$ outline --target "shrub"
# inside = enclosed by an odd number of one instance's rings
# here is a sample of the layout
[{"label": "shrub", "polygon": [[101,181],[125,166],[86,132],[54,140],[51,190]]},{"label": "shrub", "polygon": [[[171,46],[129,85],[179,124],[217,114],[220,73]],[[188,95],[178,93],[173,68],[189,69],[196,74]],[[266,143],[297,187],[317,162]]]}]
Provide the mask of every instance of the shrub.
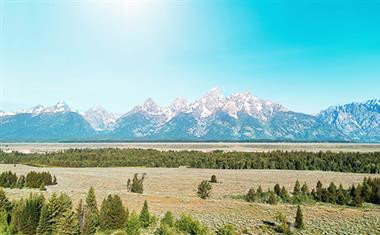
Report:
[{"label": "shrub", "polygon": [[208,231],[207,227],[203,226],[199,221],[193,219],[191,216],[187,215],[182,215],[179,220],[175,223],[175,227],[181,232],[183,232],[186,234],[190,234],[205,235],[209,232]]},{"label": "shrub", "polygon": [[143,182],[145,178],[146,174],[145,173],[140,177],[142,178],[138,178],[138,174],[136,173],[133,178],[131,185],[130,182],[131,182],[129,179],[129,182],[127,186],[127,188],[131,188],[129,190],[134,193],[138,193],[142,194],[143,192]]},{"label": "shrub", "polygon": [[210,181],[212,183],[217,183],[217,179],[215,175],[212,175]]},{"label": "shrub", "polygon": [[234,226],[230,224],[226,224],[228,225],[224,225],[224,226],[219,228],[218,230],[217,228],[216,234],[219,235],[236,235],[238,234]]},{"label": "shrub", "polygon": [[197,189],[197,193],[200,198],[205,199],[209,197],[210,197],[212,187],[210,183],[209,182],[205,180],[206,181],[203,181],[199,184]]}]

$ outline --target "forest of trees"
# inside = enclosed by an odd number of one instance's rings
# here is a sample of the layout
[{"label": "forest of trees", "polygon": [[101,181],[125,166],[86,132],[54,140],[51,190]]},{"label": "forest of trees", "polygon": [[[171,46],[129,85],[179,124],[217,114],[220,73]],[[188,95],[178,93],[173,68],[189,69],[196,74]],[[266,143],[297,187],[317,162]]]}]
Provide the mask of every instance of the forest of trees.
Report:
[{"label": "forest of trees", "polygon": [[227,169],[276,169],[299,170],[314,170],[365,173],[380,173],[380,152],[358,153],[360,152],[342,152],[338,153],[332,152],[279,151],[263,152],[229,152],[217,151],[211,152],[189,151],[166,151],[135,149],[113,149],[72,149],[59,152],[45,153],[37,153],[25,154],[17,152],[7,153],[0,151],[0,163],[14,164],[18,163],[39,166],[74,167],[110,167],[133,166],[158,167],[177,167],[184,166],[196,168]]},{"label": "forest of trees", "polygon": [[26,177],[23,175],[17,176],[15,172],[14,174],[12,171],[5,171],[7,172],[2,172],[0,175],[0,187],[7,188],[25,188],[23,187],[31,188],[44,188],[45,186],[57,184],[57,180],[55,176],[53,176],[48,172],[38,172],[32,171],[27,174]]},{"label": "forest of trees", "polygon": [[[239,234],[234,226],[230,224],[223,225],[215,229],[211,229],[189,215],[183,214],[177,218],[169,211],[160,219],[150,213],[147,200],[145,202],[140,212],[129,212],[128,208],[123,205],[121,198],[117,194],[109,195],[103,199],[100,207],[98,207],[94,188],[90,187],[84,200],[81,199],[75,209],[71,199],[66,193],[57,194],[53,193],[50,198],[46,199],[42,194],[30,194],[28,198],[10,202],[4,191],[0,188],[0,234],[5,235],[19,234],[30,235],[64,234],[81,235],[106,234],[134,235],[145,234],[147,231],[152,232],[156,235],[183,235],[187,234],[208,235],[235,235]],[[281,215],[281,220],[277,223],[273,223],[275,230],[284,232],[289,230],[291,225],[287,221],[285,216]],[[292,226],[296,229],[303,229],[304,223],[301,209],[299,205],[295,217],[295,222]]]},{"label": "forest of trees", "polygon": [[[4,191],[0,188],[0,233],[5,235],[18,234],[32,235],[37,234],[82,234],[89,235],[101,232],[108,234],[115,231],[119,234],[137,235],[148,229],[155,230],[154,234],[160,235],[181,234],[196,234],[203,235],[215,233],[206,226],[188,215],[182,215],[177,220],[169,210],[161,220],[150,213],[147,200],[139,213],[133,212],[129,213],[129,209],[124,206],[119,195],[108,195],[101,204],[100,208],[98,208],[94,189],[91,186],[84,201],[80,200],[74,212],[73,205],[71,198],[65,193],[58,195],[54,193],[49,199],[45,199],[42,194],[31,194],[28,198],[10,202]],[[216,234],[237,234],[236,229],[232,226],[218,228]]]},{"label": "forest of trees", "polygon": [[288,193],[284,186],[277,184],[274,186],[273,190],[269,189],[264,193],[260,185],[257,189],[251,188],[245,196],[246,201],[251,202],[260,202],[272,204],[276,204],[277,202],[292,203],[298,204],[303,202],[314,201],[336,204],[342,205],[361,206],[363,202],[376,204],[380,204],[380,178],[364,178],[363,183],[355,185],[355,183],[347,189],[344,189],[341,183],[338,188],[332,181],[328,187],[323,187],[322,183],[318,181],[316,188],[311,190],[305,182],[302,187],[298,180],[295,183],[292,194]]}]

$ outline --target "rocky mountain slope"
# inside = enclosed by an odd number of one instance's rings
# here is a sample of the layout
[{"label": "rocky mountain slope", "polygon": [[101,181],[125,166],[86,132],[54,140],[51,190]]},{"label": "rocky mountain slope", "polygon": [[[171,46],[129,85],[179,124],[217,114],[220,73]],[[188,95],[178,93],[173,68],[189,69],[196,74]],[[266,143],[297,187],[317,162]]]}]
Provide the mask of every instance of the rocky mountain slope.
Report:
[{"label": "rocky mountain slope", "polygon": [[111,114],[99,106],[82,113],[75,112],[62,101],[51,107],[38,106],[15,113],[0,112],[0,141],[36,141],[89,140],[168,141],[243,141],[262,140],[285,141],[339,141],[380,142],[380,115],[379,100],[373,100],[363,103],[355,103],[339,106],[334,106],[322,111],[317,115],[311,115],[290,111],[281,105],[273,102],[255,97],[250,92],[236,93],[226,97],[215,87],[202,97],[194,102],[189,102],[182,98],[177,98],[169,107],[161,107],[150,99],[123,115]]}]

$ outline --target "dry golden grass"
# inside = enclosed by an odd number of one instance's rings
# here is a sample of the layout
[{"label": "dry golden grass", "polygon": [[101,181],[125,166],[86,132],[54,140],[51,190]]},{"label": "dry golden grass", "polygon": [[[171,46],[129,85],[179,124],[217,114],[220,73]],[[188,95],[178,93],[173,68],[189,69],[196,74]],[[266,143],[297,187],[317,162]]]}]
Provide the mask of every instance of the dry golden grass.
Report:
[{"label": "dry golden grass", "polygon": [[[151,211],[158,215],[164,214],[168,209],[178,215],[182,213],[190,213],[213,228],[225,223],[234,223],[241,229],[246,228],[250,231],[258,232],[263,220],[273,220],[278,212],[281,211],[288,215],[288,219],[292,221],[295,214],[296,205],[271,205],[252,203],[231,199],[231,195],[245,194],[249,187],[261,185],[265,191],[268,187],[273,187],[275,183],[286,186],[288,190],[292,190],[295,180],[308,183],[309,187],[314,188],[319,179],[325,185],[333,181],[337,184],[342,183],[346,188],[353,183],[361,182],[365,176],[380,177],[380,175],[311,171],[259,170],[227,170],[205,169],[171,168],[38,168],[20,165],[0,165],[0,171],[10,170],[19,174],[25,174],[30,171],[48,171],[57,176],[58,185],[50,186],[44,194],[48,196],[55,192],[64,192],[71,196],[76,204],[80,198],[84,198],[89,187],[94,185],[99,205],[104,197],[109,194],[119,194],[127,207],[131,210],[140,210],[144,200],[148,200]],[[304,205],[304,215],[309,228],[308,232],[318,232],[318,228],[328,229],[333,226],[322,228],[331,221],[351,222],[350,227],[360,228],[359,224],[370,223],[366,227],[372,231],[374,226],[380,227],[380,221],[375,219],[380,215],[380,207],[376,206],[369,208],[352,208],[318,204]],[[214,173],[220,183],[213,184],[212,197],[207,200],[202,200],[196,197],[196,187],[202,180],[209,179]],[[128,178],[132,178],[134,173],[147,173],[146,179],[144,183],[144,195],[136,194],[127,192],[126,185]],[[33,189],[6,189],[8,196],[13,199],[27,196],[31,192],[40,192]],[[370,218],[362,222],[354,223],[363,217]]]}]

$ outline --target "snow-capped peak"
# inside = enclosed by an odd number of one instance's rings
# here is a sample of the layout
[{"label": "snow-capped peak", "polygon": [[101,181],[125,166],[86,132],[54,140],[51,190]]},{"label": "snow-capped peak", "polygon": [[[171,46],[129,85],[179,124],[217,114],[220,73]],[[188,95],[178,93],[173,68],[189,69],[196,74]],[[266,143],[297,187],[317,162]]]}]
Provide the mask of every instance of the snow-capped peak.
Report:
[{"label": "snow-capped peak", "polygon": [[121,115],[107,112],[104,108],[100,106],[97,106],[92,108],[81,114],[86,121],[96,130],[101,130],[110,129],[115,124],[117,120]]},{"label": "snow-capped peak", "polygon": [[68,105],[63,101],[59,101],[57,104],[52,107],[52,109],[53,107],[52,112],[56,113],[63,112],[70,112],[72,111]]},{"label": "snow-capped peak", "polygon": [[36,115],[44,113],[54,113],[69,112],[73,112],[70,108],[64,101],[61,101],[54,105],[55,106],[46,107],[42,105],[38,105],[28,109],[24,109],[17,113],[27,113],[31,114]]}]

